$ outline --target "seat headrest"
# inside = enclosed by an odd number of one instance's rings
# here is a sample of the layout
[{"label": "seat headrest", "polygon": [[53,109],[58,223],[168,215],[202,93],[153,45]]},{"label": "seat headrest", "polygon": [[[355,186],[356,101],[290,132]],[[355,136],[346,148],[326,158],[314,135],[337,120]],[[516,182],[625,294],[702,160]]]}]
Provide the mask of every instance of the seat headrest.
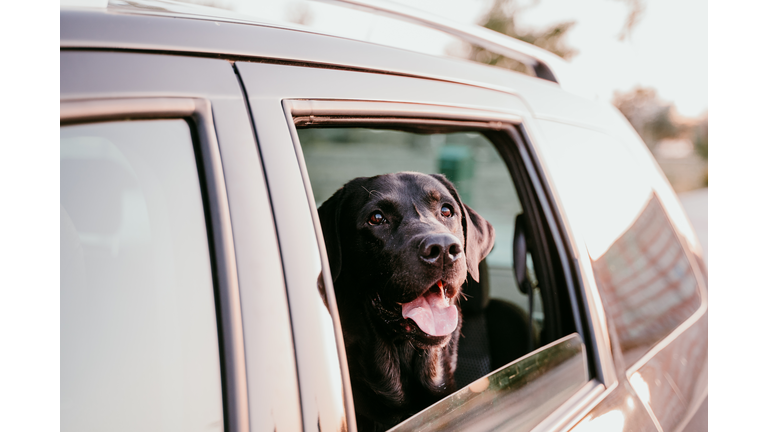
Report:
[{"label": "seat headrest", "polygon": [[489,283],[488,268],[486,260],[482,260],[479,265],[480,282],[476,282],[470,277],[467,278],[467,282],[462,293],[466,296],[461,298],[461,309],[463,314],[470,315],[482,313],[488,304],[490,299],[489,292]]}]

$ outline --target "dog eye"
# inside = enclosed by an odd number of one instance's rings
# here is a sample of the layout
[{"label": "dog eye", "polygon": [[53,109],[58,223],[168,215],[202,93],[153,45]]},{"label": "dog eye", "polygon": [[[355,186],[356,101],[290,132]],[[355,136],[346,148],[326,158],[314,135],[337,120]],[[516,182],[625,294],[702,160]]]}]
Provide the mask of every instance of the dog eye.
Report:
[{"label": "dog eye", "polygon": [[378,225],[382,223],[386,222],[386,220],[383,215],[379,212],[374,212],[370,217],[368,222],[373,225]]},{"label": "dog eye", "polygon": [[446,205],[443,205],[441,209],[441,215],[445,217],[451,217],[453,214],[453,210],[450,206]]}]

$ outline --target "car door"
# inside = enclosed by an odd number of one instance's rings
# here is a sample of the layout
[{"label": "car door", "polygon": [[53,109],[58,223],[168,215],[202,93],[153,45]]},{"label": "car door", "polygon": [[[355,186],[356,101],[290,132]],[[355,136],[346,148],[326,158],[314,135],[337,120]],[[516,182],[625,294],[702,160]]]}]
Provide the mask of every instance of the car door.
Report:
[{"label": "car door", "polygon": [[[567,227],[535,150],[543,141],[525,101],[511,93],[429,79],[351,71],[239,61],[234,64],[246,90],[274,208],[292,314],[305,430],[339,430],[343,421],[354,431],[354,409],[340,323],[333,296],[328,261],[316,208],[338,184],[324,183],[322,171],[341,182],[355,171],[347,168],[357,163],[348,157],[389,158],[387,153],[353,149],[333,150],[334,142],[351,143],[363,136],[380,137],[378,147],[407,152],[400,156],[404,166],[419,157],[406,147],[418,147],[440,163],[450,159],[461,162],[461,151],[449,150],[445,143],[462,141],[455,148],[471,148],[477,140],[484,141],[501,171],[483,164],[482,174],[503,172],[510,187],[508,196],[492,196],[501,208],[504,202],[518,202],[497,228],[506,240],[494,259],[506,262],[506,269],[488,261],[488,274],[510,288],[503,300],[514,303],[520,294],[512,276],[510,254],[516,214],[525,213],[530,256],[529,271],[536,275],[538,291],[530,291],[529,315],[534,321],[528,329],[538,344],[517,359],[474,380],[469,385],[397,426],[397,430],[433,430],[444,427],[466,430],[568,430],[581,421],[595,417],[588,413],[598,404],[621,412],[621,421],[632,430],[657,430],[652,420],[627,381],[617,380],[598,296],[584,285],[583,269],[592,269],[577,259],[579,250],[571,245]],[[324,162],[318,162],[320,148],[308,146],[314,140],[331,149]],[[447,164],[438,166],[418,165],[412,170],[450,170]],[[327,308],[317,287],[318,278],[325,280]],[[455,168],[453,181],[460,183],[463,168]],[[474,190],[495,190],[478,180]],[[349,128],[358,128],[357,138],[350,139]],[[414,131],[430,138],[423,143]],[[360,167],[368,161],[357,159]]]},{"label": "car door", "polygon": [[229,61],[157,54],[67,49],[61,51],[61,329],[62,430],[297,430],[301,428],[295,357],[280,254],[259,154],[239,82]]}]

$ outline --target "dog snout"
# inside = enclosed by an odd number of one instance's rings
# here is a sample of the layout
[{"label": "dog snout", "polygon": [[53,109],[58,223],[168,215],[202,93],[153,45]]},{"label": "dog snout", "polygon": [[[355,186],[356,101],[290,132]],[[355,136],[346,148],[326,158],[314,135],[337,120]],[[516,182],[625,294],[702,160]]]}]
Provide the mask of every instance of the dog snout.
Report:
[{"label": "dog snout", "polygon": [[421,243],[420,248],[420,259],[430,265],[451,265],[462,256],[463,250],[459,241],[455,236],[446,233],[428,235]]}]

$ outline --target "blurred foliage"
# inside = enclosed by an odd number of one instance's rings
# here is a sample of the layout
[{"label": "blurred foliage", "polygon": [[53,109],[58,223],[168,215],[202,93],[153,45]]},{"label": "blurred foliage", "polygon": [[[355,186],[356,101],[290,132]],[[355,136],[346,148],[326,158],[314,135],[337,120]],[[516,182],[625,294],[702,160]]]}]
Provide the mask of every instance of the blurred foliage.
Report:
[{"label": "blurred foliage", "polygon": [[[708,114],[693,126],[693,138],[694,148],[697,154],[702,157],[706,161],[708,161]],[[708,168],[702,179],[702,183],[704,187],[708,187]]]},{"label": "blurred foliage", "polygon": [[[488,12],[481,17],[478,24],[487,28],[542,48],[555,54],[567,60],[575,56],[578,52],[574,47],[567,45],[566,36],[575,25],[575,21],[568,21],[555,24],[542,30],[521,28],[516,21],[516,16],[525,11],[539,4],[541,0],[533,0],[526,2],[519,0],[494,0]],[[471,45],[467,57],[474,61],[526,73],[528,73],[526,66],[517,61],[475,45]],[[628,5],[630,10],[621,32],[618,36],[619,40],[626,40],[640,21],[645,10],[645,0],[618,0]]]},{"label": "blurred foliage", "polygon": [[645,0],[617,0],[629,5],[630,10],[621,32],[617,37],[621,41],[628,39],[630,36],[632,31],[640,21],[645,10]]},{"label": "blurred foliage", "polygon": [[312,12],[308,3],[300,2],[293,2],[289,4],[287,12],[287,21],[295,23],[301,25],[308,26],[312,24],[314,20],[314,16]]},{"label": "blurred foliage", "polygon": [[648,147],[653,150],[658,142],[664,139],[679,137],[685,128],[673,118],[673,104],[660,100],[655,89],[638,87],[627,93],[614,92],[613,104],[621,111],[641,137]]},{"label": "blurred foliage", "polygon": [[517,0],[494,0],[490,9],[480,20],[480,25],[487,28],[543,48],[565,59],[571,59],[577,52],[573,47],[568,46],[564,40],[564,36],[576,23],[572,21],[560,23],[543,30],[522,29],[516,24],[515,15],[537,4],[538,0],[523,7]]},{"label": "blurred foliage", "polygon": [[708,159],[708,115],[701,120],[693,126],[693,140],[694,148],[699,155],[706,160]]},{"label": "blurred foliage", "polygon": [[[534,1],[527,5],[522,5],[516,0],[494,0],[492,5],[488,12],[481,17],[478,24],[489,29],[529,43],[547,50],[565,59],[570,59],[578,52],[566,43],[564,37],[576,22],[571,21],[560,23],[543,30],[523,29],[516,24],[515,16],[521,12],[537,4],[538,0]],[[517,61],[475,45],[471,45],[467,58],[474,61],[526,73],[529,72],[526,66]]]},{"label": "blurred foliage", "polygon": [[[660,99],[654,89],[639,87],[625,93],[615,92],[613,103],[629,121],[652,152],[675,190],[679,192],[708,186],[707,160],[708,156],[708,115],[698,118],[686,118],[677,114],[674,105]],[[690,153],[671,156],[663,151],[663,147],[657,144],[666,139],[687,141],[692,146]]]}]

